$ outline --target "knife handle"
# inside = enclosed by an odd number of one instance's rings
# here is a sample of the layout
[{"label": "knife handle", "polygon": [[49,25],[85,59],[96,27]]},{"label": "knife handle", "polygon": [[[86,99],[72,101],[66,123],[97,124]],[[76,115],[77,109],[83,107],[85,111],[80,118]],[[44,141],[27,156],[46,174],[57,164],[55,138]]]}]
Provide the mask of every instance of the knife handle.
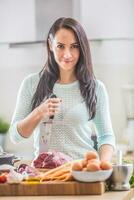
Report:
[{"label": "knife handle", "polygon": [[[57,98],[57,96],[56,95],[52,93],[53,94],[50,94],[49,98]],[[50,119],[54,119],[54,115],[53,115],[48,118]]]}]

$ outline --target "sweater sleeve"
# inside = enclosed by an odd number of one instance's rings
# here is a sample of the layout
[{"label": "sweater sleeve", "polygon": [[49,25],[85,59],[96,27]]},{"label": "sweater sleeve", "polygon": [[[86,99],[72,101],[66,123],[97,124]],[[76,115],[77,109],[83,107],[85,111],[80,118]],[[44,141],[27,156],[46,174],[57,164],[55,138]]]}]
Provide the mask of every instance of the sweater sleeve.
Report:
[{"label": "sweater sleeve", "polygon": [[115,138],[112,127],[110,116],[109,105],[109,101],[107,91],[104,84],[100,81],[97,81],[97,93],[96,91],[97,99],[96,114],[94,119],[93,120],[97,129],[98,146],[98,150],[99,149],[101,145],[105,144],[109,144],[113,146],[115,149]]},{"label": "sweater sleeve", "polygon": [[17,129],[17,126],[18,122],[26,117],[31,111],[31,107],[32,93],[31,95],[32,87],[32,81],[30,77],[28,75],[22,82],[18,92],[16,105],[12,119],[9,131],[11,140],[15,143],[17,143],[23,140],[25,140],[27,139],[23,137],[18,133]]}]

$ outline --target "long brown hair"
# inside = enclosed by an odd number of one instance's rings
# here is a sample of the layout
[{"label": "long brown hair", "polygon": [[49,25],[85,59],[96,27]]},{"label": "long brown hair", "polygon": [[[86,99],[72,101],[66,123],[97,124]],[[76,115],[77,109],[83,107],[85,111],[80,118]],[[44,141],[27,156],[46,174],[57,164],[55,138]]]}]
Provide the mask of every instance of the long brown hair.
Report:
[{"label": "long brown hair", "polygon": [[71,18],[64,18],[64,17],[56,20],[50,29],[47,39],[47,50],[48,56],[47,61],[40,73],[40,79],[36,90],[32,100],[32,110],[36,107],[42,102],[44,98],[48,98],[49,95],[53,92],[53,88],[55,83],[59,79],[60,75],[58,64],[56,62],[52,51],[50,51],[49,43],[49,39],[50,41],[52,36],[54,39],[54,37],[57,31],[62,28],[71,29],[74,33],[77,39],[79,44],[80,54],[79,60],[76,67],[76,76],[79,82],[81,94],[85,102],[89,112],[89,117],[90,119],[94,118],[96,111],[96,103],[97,101],[95,89],[96,85],[95,77],[93,73],[93,72],[90,49],[87,37],[84,30],[79,22]]}]

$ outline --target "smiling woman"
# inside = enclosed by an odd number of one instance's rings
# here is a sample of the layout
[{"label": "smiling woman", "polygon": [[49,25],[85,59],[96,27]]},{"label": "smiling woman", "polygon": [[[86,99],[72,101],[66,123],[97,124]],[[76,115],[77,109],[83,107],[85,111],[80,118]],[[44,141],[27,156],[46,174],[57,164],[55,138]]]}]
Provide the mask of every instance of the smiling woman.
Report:
[{"label": "smiling woman", "polygon": [[[111,124],[107,91],[103,83],[95,78],[92,65],[89,43],[86,35],[80,23],[71,18],[64,18],[64,17],[56,20],[50,29],[47,39],[47,44],[48,58],[41,72],[29,76],[22,82],[17,100],[16,108],[11,122],[10,133],[11,137],[14,142],[19,142],[27,139],[30,135],[34,134],[34,139],[35,155],[45,151],[60,151],[68,155],[74,159],[79,159],[83,157],[84,153],[90,150],[95,151],[91,137],[92,133],[91,124],[95,124],[98,132],[98,151],[101,160],[110,160],[112,156],[115,143],[115,139]],[[49,98],[54,93],[57,98]]]}]

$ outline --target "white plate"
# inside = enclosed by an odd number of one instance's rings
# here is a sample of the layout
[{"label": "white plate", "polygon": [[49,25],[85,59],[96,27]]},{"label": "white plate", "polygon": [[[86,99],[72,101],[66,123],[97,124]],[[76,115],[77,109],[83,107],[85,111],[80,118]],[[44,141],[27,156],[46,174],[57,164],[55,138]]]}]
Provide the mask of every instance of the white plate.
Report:
[{"label": "white plate", "polygon": [[104,181],[106,180],[111,176],[113,169],[109,169],[111,170],[100,170],[95,172],[81,171],[72,171],[71,173],[75,180],[81,181],[84,182],[93,182]]}]

